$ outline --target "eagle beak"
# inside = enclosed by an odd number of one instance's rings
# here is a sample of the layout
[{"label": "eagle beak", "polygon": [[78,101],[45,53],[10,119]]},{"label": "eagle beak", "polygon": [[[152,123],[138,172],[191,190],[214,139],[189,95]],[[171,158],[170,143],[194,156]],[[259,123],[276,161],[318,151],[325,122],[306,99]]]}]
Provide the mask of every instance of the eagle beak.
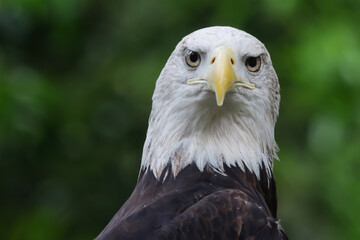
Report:
[{"label": "eagle beak", "polygon": [[254,89],[255,85],[249,82],[243,80],[237,76],[233,68],[236,67],[236,63],[233,51],[229,48],[224,46],[220,46],[214,50],[212,57],[210,60],[210,70],[206,77],[201,77],[190,79],[186,82],[190,85],[199,84],[207,84],[209,88],[215,92],[217,104],[219,107],[223,105],[226,93],[230,90],[235,87],[243,87],[249,89]]},{"label": "eagle beak", "polygon": [[220,47],[215,50],[214,56],[211,59],[212,68],[208,77],[208,83],[210,88],[214,90],[216,97],[217,105],[222,106],[227,91],[231,89],[235,83],[236,77],[234,70],[232,66],[234,62],[233,52],[225,47]]},{"label": "eagle beak", "polygon": [[212,67],[209,74],[207,78],[208,86],[215,92],[217,104],[218,106],[222,106],[225,98],[226,93],[234,87],[241,86],[250,89],[254,89],[255,85],[251,83],[242,80],[236,76],[233,66],[237,65],[236,64],[234,54],[232,50],[227,47],[222,46],[215,49],[214,54],[212,58],[210,63]]}]

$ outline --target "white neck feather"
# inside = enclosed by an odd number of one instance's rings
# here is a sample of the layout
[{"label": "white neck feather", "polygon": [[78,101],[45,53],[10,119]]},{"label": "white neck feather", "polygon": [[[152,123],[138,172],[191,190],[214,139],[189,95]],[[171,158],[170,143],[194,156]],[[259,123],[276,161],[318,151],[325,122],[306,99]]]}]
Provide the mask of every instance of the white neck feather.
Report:
[{"label": "white neck feather", "polygon": [[[219,173],[224,173],[224,164],[230,167],[237,165],[245,171],[244,165],[259,178],[260,167],[264,164],[268,174],[272,171],[273,159],[276,155],[277,145],[274,139],[274,129],[276,118],[269,108],[268,102],[246,100],[242,95],[242,106],[239,108],[239,95],[232,92],[228,93],[222,107],[216,106],[215,97],[213,92],[203,90],[198,92],[190,100],[174,96],[168,99],[159,101],[154,93],[152,112],[150,116],[147,136],[144,146],[141,167],[146,170],[151,170],[158,179],[167,165],[171,165],[175,177],[181,169],[194,162],[201,172],[207,164]],[[173,102],[177,99],[182,102]]]}]

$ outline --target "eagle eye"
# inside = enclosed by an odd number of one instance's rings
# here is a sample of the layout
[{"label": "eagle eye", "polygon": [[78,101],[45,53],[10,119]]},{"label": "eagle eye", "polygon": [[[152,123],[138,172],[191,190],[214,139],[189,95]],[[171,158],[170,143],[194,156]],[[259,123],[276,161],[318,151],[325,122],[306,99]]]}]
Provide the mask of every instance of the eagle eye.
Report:
[{"label": "eagle eye", "polygon": [[247,68],[250,72],[255,72],[259,71],[259,70],[261,66],[261,60],[260,56],[256,57],[248,57],[246,60],[245,64]]},{"label": "eagle eye", "polygon": [[189,65],[191,67],[197,67],[200,63],[201,59],[200,56],[201,55],[197,52],[189,50],[186,54],[185,56],[185,60],[188,66]]}]

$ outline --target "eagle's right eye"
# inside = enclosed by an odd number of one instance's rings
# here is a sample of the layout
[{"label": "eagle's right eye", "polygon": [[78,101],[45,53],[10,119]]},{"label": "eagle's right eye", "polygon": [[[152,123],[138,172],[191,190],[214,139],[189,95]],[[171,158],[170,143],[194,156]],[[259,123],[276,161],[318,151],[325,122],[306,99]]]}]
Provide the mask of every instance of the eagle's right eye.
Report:
[{"label": "eagle's right eye", "polygon": [[195,67],[199,66],[201,60],[200,55],[198,52],[193,51],[189,50],[186,54],[185,56],[185,60],[188,66],[189,65],[191,67]]}]

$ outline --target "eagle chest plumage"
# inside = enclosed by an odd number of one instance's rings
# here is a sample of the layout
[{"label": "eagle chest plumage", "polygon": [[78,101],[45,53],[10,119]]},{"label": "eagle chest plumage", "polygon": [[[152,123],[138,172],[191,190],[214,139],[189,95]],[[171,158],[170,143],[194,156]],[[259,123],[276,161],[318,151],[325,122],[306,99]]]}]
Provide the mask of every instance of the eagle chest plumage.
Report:
[{"label": "eagle chest plumage", "polygon": [[245,240],[283,239],[287,238],[277,219],[277,206],[275,181],[273,177],[273,158],[277,158],[278,148],[273,135],[280,102],[278,79],[265,46],[258,40],[245,32],[229,27],[211,27],[199,30],[187,36],[178,44],[157,80],[147,135],[144,145],[140,173],[136,187],[130,197],[96,239],[98,240],[139,239],[237,239]]},{"label": "eagle chest plumage", "polygon": [[[273,179],[266,176],[266,171],[262,167],[260,181],[248,169],[244,171],[238,167],[226,168],[225,175],[214,172],[210,167],[202,172],[194,165],[188,165],[176,177],[168,176],[164,181],[156,179],[152,173],[142,171],[134,192],[126,203],[122,207],[108,226],[109,231],[104,231],[104,239],[280,239],[283,232],[275,220],[276,216],[276,202],[275,183]],[[241,234],[247,237],[241,238]]]}]

